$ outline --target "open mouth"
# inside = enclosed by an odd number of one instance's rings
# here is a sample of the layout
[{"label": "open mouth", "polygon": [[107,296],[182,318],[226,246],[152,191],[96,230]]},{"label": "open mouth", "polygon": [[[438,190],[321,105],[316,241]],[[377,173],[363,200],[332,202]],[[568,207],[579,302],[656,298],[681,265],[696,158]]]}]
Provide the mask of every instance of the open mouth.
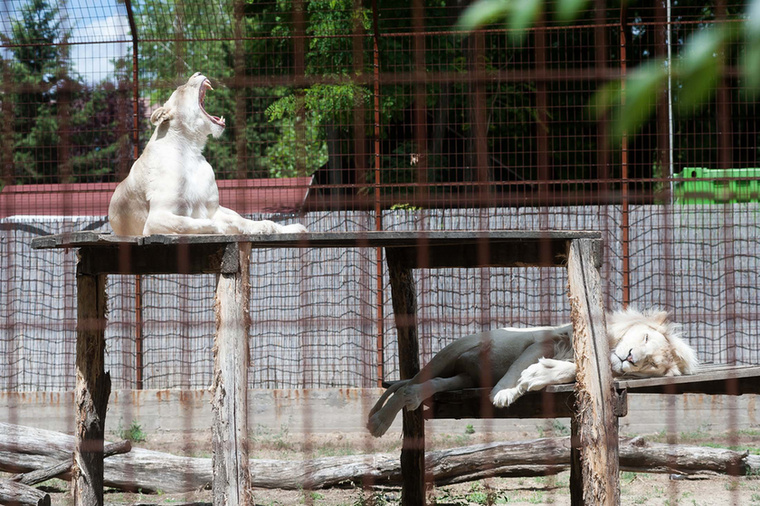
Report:
[{"label": "open mouth", "polygon": [[214,90],[209,80],[207,79],[200,85],[199,100],[199,104],[200,108],[207,117],[215,124],[224,128],[226,125],[224,117],[220,117],[214,116],[208,113],[205,109],[204,105],[206,92],[209,90]]}]

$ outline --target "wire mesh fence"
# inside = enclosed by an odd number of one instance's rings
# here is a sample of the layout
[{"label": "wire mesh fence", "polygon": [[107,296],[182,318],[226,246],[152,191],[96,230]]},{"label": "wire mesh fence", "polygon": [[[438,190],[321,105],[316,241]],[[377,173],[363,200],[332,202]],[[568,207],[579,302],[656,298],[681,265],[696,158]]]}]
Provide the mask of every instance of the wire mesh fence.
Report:
[{"label": "wire mesh fence", "polygon": [[[387,275],[373,250],[321,250],[305,253],[269,250],[254,255],[251,267],[251,319],[255,324],[251,334],[252,388],[367,387],[398,376],[396,342]],[[759,298],[753,278],[758,269],[756,220],[741,217],[757,215],[757,204],[736,204],[730,217],[736,232],[730,245],[725,242],[726,214],[716,213],[701,217],[689,211],[660,214],[658,206],[635,206],[631,209],[630,254],[636,267],[630,272],[630,303],[636,307],[664,307],[671,311],[705,364],[755,364],[760,362],[755,337],[759,330],[753,301]],[[108,358],[114,385],[120,388],[204,388],[211,384],[212,368],[214,276],[145,276],[138,291],[133,275],[109,277]],[[4,219],[3,257],[7,260],[4,342],[6,346],[3,380],[8,390],[55,390],[73,388],[76,329],[74,254],[61,252],[35,253],[28,247],[34,237],[56,232],[72,224],[80,229],[107,229],[102,219],[22,218]],[[455,338],[490,328],[508,326],[555,325],[569,321],[565,274],[561,268],[547,277],[543,269],[493,269],[469,273],[465,270],[425,271],[420,272],[420,330],[425,360]],[[607,308],[622,308],[621,210],[619,206],[575,206],[571,208],[414,211],[389,211],[382,217],[387,230],[465,230],[488,229],[535,230],[543,223],[550,229],[605,230],[604,278]],[[335,213],[309,213],[307,223],[310,229],[371,230],[373,219],[367,212]],[[385,340],[378,346],[378,329],[384,330]],[[735,308],[727,307],[730,289]],[[141,325],[138,332],[136,317],[139,309]],[[378,311],[378,293],[384,302]]]}]

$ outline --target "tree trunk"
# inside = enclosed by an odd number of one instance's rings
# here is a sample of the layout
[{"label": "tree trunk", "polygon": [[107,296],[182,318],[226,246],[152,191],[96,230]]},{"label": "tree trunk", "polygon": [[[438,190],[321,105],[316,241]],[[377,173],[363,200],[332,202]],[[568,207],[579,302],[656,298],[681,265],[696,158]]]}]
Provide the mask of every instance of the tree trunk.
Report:
[{"label": "tree trunk", "polygon": [[[58,477],[65,479],[69,479],[71,470],[73,465],[73,459],[69,458],[53,466],[47,467],[26,473],[13,476],[10,480],[16,482],[27,485],[34,485]],[[131,442],[126,440],[118,443],[113,443],[109,444],[104,447],[104,458],[118,454],[128,453],[131,449]]]},{"label": "tree trunk", "polygon": [[46,493],[28,485],[8,480],[0,479],[0,504],[16,506],[51,506],[51,497]]},{"label": "tree trunk", "polygon": [[[555,474],[568,468],[570,461],[570,438],[546,438],[519,442],[493,443],[429,452],[426,456],[426,473],[434,475],[437,486],[492,477],[517,477]],[[401,485],[402,473],[397,453],[315,458],[311,462],[250,459],[251,485],[262,488],[301,489],[334,487],[352,483],[358,484]],[[168,493],[187,492],[210,486],[212,479],[212,459],[183,457],[134,447],[130,453],[111,457],[105,461],[105,485],[124,490],[162,491]],[[688,475],[706,473],[753,475],[760,473],[760,456],[723,449],[645,442],[640,438],[620,441],[620,469],[638,472],[674,473]],[[73,451],[74,438],[60,433],[16,426],[0,423],[0,471],[11,472],[27,471],[54,464]]]}]

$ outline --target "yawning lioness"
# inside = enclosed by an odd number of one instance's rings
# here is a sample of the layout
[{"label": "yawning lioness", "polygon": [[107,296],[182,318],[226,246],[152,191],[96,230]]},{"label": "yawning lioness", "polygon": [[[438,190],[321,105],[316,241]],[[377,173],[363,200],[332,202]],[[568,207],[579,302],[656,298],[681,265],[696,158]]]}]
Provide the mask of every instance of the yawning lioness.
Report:
[{"label": "yawning lioness", "polygon": [[183,85],[177,88],[166,103],[153,112],[150,119],[156,127],[142,154],[134,163],[127,177],[117,187],[109,205],[109,221],[116,235],[185,234],[257,234],[306,232],[301,224],[283,226],[271,221],[254,221],[243,218],[235,211],[219,206],[219,194],[213,170],[202,153],[209,135],[219,137],[225,129],[225,118],[210,115],[204,108],[204,101],[207,91],[213,89],[208,78],[197,72]]}]

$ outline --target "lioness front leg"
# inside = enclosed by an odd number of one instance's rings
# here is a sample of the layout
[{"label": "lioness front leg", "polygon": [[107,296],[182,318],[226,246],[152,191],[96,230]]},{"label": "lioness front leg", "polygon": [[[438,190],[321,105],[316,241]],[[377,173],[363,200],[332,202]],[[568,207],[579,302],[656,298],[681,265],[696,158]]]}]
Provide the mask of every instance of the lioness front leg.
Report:
[{"label": "lioness front leg", "polygon": [[209,219],[201,219],[178,215],[166,210],[149,211],[142,233],[145,236],[156,234],[217,234],[224,233],[214,221]]},{"label": "lioness front leg", "polygon": [[220,206],[212,218],[220,228],[224,229],[226,234],[237,234],[254,235],[265,234],[288,233],[302,233],[307,231],[305,227],[299,224],[281,225],[269,220],[256,221],[244,218],[234,211]]}]

